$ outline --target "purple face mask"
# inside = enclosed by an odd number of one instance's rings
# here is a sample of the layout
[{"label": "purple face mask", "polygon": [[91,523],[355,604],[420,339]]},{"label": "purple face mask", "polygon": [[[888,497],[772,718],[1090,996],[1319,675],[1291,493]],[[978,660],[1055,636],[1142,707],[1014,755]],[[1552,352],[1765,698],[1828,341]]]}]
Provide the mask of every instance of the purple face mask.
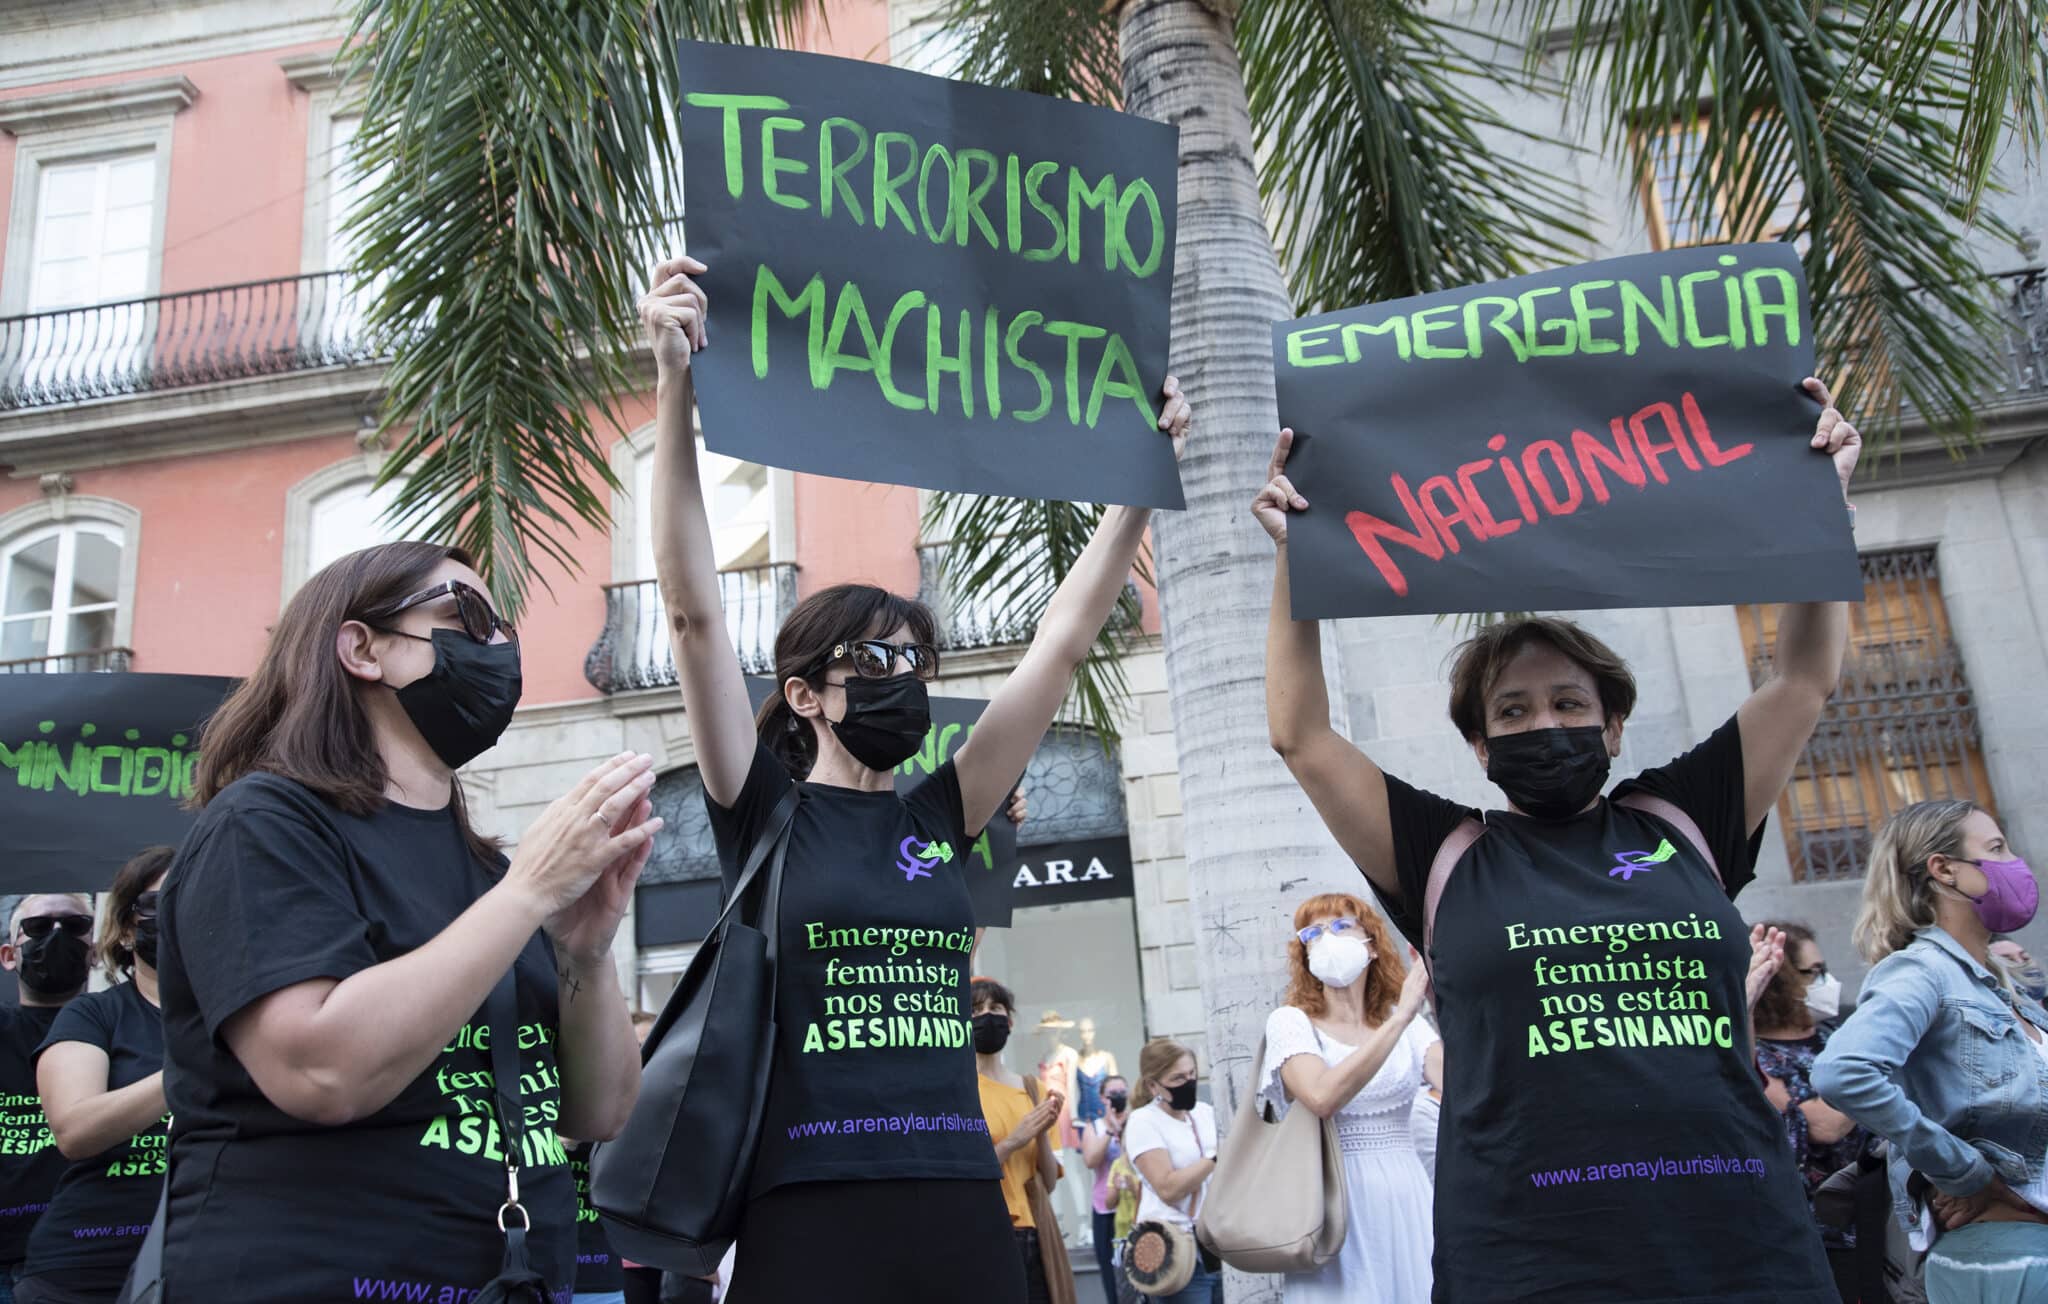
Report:
[{"label": "purple face mask", "polygon": [[1970,898],[1980,920],[1991,933],[2015,932],[2032,921],[2039,905],[2039,888],[2032,871],[2024,860],[1966,860],[1954,858],[1975,865],[1986,877],[1988,886],[1984,896]]}]

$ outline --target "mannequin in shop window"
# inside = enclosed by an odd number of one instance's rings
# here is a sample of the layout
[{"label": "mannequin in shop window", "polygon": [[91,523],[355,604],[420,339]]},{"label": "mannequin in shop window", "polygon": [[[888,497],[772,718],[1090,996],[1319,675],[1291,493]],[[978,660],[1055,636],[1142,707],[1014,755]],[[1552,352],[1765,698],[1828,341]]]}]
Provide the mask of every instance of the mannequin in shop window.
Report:
[{"label": "mannequin in shop window", "polygon": [[1073,1020],[1065,1019],[1055,1010],[1045,1010],[1036,1028],[1042,1039],[1042,1052],[1038,1067],[1041,1086],[1046,1093],[1059,1092],[1065,1104],[1053,1136],[1061,1138],[1071,1138],[1080,1054],[1067,1040],[1077,1026]]},{"label": "mannequin in shop window", "polygon": [[1074,1122],[1083,1126],[1104,1116],[1102,1086],[1106,1080],[1118,1074],[1117,1062],[1113,1053],[1096,1045],[1097,1028],[1093,1018],[1084,1017],[1079,1020],[1077,1029],[1081,1044],[1075,1071]]}]

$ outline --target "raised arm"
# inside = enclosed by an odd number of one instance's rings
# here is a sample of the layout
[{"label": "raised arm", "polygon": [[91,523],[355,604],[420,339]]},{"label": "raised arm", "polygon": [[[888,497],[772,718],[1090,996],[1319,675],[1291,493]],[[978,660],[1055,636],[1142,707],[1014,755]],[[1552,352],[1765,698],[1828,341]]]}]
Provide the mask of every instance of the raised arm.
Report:
[{"label": "raised arm", "polygon": [[1426,970],[1419,963],[1410,968],[1394,1011],[1353,1052],[1335,1065],[1327,1065],[1317,1054],[1291,1055],[1281,1067],[1281,1077],[1290,1098],[1324,1120],[1335,1115],[1372,1081],[1406,1032],[1421,1007],[1428,984]]},{"label": "raised arm", "polygon": [[1269,467],[1269,480],[1252,503],[1253,514],[1276,543],[1275,576],[1267,645],[1266,697],[1271,743],[1342,848],[1378,890],[1398,900],[1400,889],[1395,867],[1391,815],[1384,774],[1370,758],[1331,726],[1317,622],[1292,619],[1287,514],[1309,506],[1284,474],[1294,432],[1283,428]]},{"label": "raised arm", "polygon": [[[1781,610],[1771,679],[1753,693],[1737,711],[1745,774],[1745,818],[1752,832],[1762,823],[1790,780],[1802,752],[1817,725],[1825,704],[1839,683],[1848,635],[1848,607],[1844,602],[1786,604]],[[1849,512],[1848,489],[1862,446],[1861,436],[1833,405],[1825,384],[1809,377],[1804,388],[1823,405],[1810,446],[1833,459],[1843,491],[1843,506]],[[1818,511],[1837,510],[1831,501],[1817,506]]]},{"label": "raised arm", "polygon": [[756,735],[741,666],[724,621],[715,557],[691,423],[693,397],[690,364],[694,351],[708,346],[706,295],[692,278],[706,269],[703,264],[686,256],[669,259],[656,267],[651,288],[638,307],[657,360],[655,461],[652,490],[653,554],[685,709],[705,790],[711,799],[728,808],[737,800],[755,754]]},{"label": "raised arm", "polygon": [[[1148,509],[1112,506],[1106,512],[1082,554],[1055,593],[1020,664],[997,691],[956,760],[966,829],[981,829],[1009,795],[1067,696],[1074,675],[1112,613],[1135,562],[1151,516]],[[1165,401],[1159,425],[1171,438],[1178,458],[1192,413],[1176,379],[1168,376],[1162,392]]]}]

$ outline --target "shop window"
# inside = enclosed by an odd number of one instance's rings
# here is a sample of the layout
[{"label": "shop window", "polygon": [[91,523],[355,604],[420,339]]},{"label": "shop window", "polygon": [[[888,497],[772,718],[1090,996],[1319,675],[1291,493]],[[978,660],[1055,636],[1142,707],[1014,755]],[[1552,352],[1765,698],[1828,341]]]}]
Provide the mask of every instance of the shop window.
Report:
[{"label": "shop window", "polygon": [[[1851,606],[1851,644],[1842,680],[1779,803],[1778,815],[1795,881],[1848,881],[1862,877],[1870,839],[1889,814],[1920,800],[1964,798],[1995,812],[1974,699],[1942,598],[1936,549],[1929,546],[1867,553],[1860,558],[1866,593],[1862,606]],[[1755,684],[1766,679],[1781,608],[1752,605],[1737,609]]]}]

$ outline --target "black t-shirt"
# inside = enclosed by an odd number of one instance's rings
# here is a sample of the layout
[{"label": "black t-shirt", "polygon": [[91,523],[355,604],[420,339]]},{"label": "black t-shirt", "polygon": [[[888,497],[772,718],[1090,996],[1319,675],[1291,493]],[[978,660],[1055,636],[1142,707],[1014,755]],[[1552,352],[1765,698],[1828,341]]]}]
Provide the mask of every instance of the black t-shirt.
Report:
[{"label": "black t-shirt", "polygon": [[590,1144],[584,1143],[569,1148],[569,1162],[575,1181],[577,1197],[577,1261],[573,1288],[578,1295],[623,1291],[625,1279],[621,1262],[612,1250],[596,1209],[589,1203],[589,1174]]},{"label": "black t-shirt", "polygon": [[[1593,811],[1559,822],[1496,811],[1448,880],[1437,912],[1431,965],[1447,1069],[1437,1163],[1435,1300],[1442,1304],[1746,1301],[1750,1304],[1829,1304],[1838,1299],[1807,1211],[1800,1176],[1750,1062],[1744,981],[1750,957],[1746,925],[1688,840],[1665,821],[1603,800]],[[1745,827],[1741,741],[1733,719],[1689,754],[1620,786],[1668,799],[1695,820],[1733,892],[1752,878],[1756,844]],[[1383,900],[1410,941],[1421,944],[1425,880],[1438,846],[1470,809],[1387,778],[1401,901]]]},{"label": "black t-shirt", "polygon": [[[791,833],[780,903],[781,932],[776,1012],[778,1038],[752,1192],[800,1181],[920,1178],[999,1179],[999,1172],[980,1103],[970,1037],[969,961],[973,944],[972,908],[962,869],[968,847],[956,770],[950,761],[905,796],[806,783]],[[729,888],[791,781],[780,761],[761,747],[732,809],[706,800]]]},{"label": "black t-shirt", "polygon": [[[330,1128],[291,1117],[265,1098],[219,1034],[224,1022],[262,996],[310,979],[342,979],[427,944],[496,883],[496,871],[471,856],[451,810],[425,811],[390,803],[366,818],[340,812],[298,784],[260,773],[237,781],[207,805],[172,867],[162,898],[161,977],[174,1130],[165,1277],[175,1300],[220,1304],[462,1298],[498,1273],[503,1246],[495,1218],[506,1193],[486,1018],[480,1009],[430,1066],[385,1107],[352,1123]],[[575,1270],[575,1185],[554,1123],[560,1110],[557,979],[547,939],[536,933],[515,962],[525,1146],[519,1183],[533,1226],[527,1243],[535,1268],[565,1297]]]},{"label": "black t-shirt", "polygon": [[0,1006],[0,1266],[23,1262],[29,1235],[69,1164],[56,1147],[44,1115],[35,1074],[34,1057],[62,1006]]},{"label": "black t-shirt", "polygon": [[[69,1288],[90,1293],[120,1289],[155,1212],[162,1188],[166,1139],[165,1120],[101,1154],[69,1165],[29,1238],[23,1277],[48,1277]],[[60,1043],[77,1042],[98,1047],[109,1056],[108,1089],[119,1090],[157,1073],[164,1064],[164,1031],[160,1014],[129,981],[78,998],[63,1007],[36,1053],[38,1057]]]}]

